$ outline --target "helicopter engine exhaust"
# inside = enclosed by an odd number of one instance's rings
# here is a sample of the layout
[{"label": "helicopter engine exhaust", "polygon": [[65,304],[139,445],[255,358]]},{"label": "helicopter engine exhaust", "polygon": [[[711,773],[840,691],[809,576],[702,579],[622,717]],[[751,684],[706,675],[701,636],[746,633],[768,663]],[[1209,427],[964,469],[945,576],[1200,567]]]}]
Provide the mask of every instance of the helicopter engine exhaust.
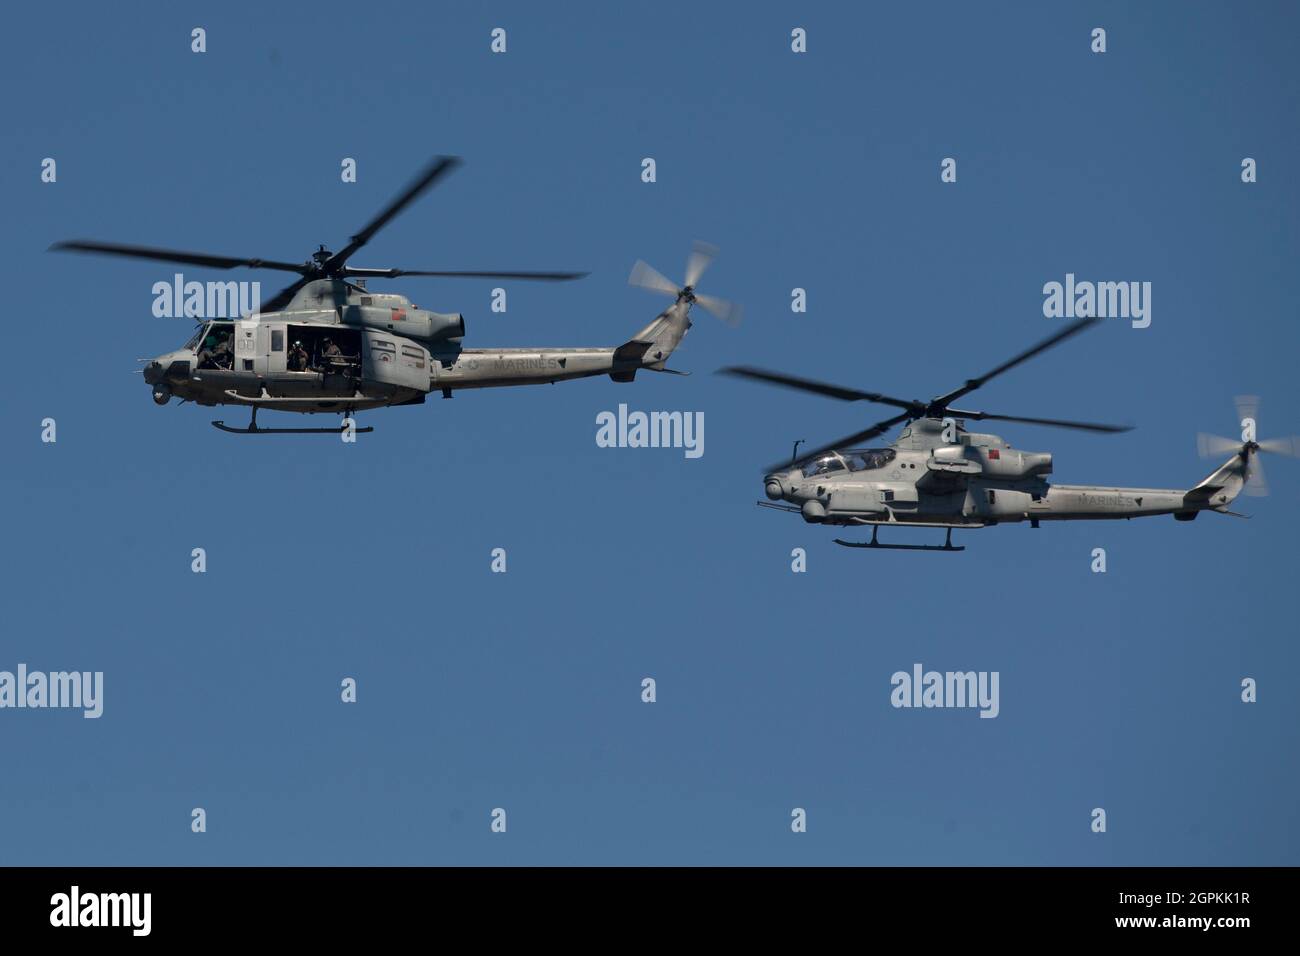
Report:
[{"label": "helicopter engine exhaust", "polygon": [[987,459],[983,465],[983,473],[994,477],[1011,478],[1025,478],[1052,474],[1052,453],[1036,453],[1003,448],[994,449],[987,453]]},{"label": "helicopter engine exhaust", "polygon": [[405,336],[425,341],[461,342],[466,332],[464,316],[459,313],[438,313],[411,307],[405,297],[372,295],[364,298],[362,302],[375,304],[349,305],[343,308],[342,316],[345,324],[362,326],[383,331],[398,331]]}]

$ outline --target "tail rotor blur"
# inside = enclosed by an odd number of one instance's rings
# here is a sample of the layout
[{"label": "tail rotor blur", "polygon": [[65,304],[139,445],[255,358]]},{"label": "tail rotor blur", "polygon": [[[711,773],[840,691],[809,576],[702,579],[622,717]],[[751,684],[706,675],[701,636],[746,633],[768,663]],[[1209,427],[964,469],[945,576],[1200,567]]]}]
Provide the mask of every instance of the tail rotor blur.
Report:
[{"label": "tail rotor blur", "polygon": [[653,292],[695,304],[732,327],[740,323],[743,311],[739,305],[715,296],[698,293],[696,288],[704,273],[718,253],[717,247],[696,240],[688,257],[683,284],[679,287],[656,269],[641,260],[636,261],[629,277],[629,284]]},{"label": "tail rotor blur", "polygon": [[1198,451],[1202,458],[1221,457],[1226,454],[1241,454],[1246,461],[1246,481],[1243,490],[1245,494],[1255,497],[1267,496],[1269,490],[1262,465],[1256,452],[1265,452],[1293,458],[1300,457],[1300,438],[1293,436],[1263,440],[1257,438],[1257,421],[1259,405],[1259,398],[1255,396],[1237,396],[1235,402],[1241,433],[1240,441],[1205,433],[1198,433]]}]

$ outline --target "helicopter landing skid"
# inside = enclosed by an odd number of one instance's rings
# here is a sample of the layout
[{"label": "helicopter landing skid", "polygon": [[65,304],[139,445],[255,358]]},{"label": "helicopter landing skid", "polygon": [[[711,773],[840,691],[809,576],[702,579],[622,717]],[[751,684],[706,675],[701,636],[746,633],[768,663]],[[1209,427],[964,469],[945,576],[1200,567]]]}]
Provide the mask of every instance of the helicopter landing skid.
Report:
[{"label": "helicopter landing skid", "polygon": [[[269,428],[259,427],[254,424],[244,428],[232,427],[219,420],[215,420],[210,423],[218,429],[228,433],[244,435],[281,434],[341,434],[346,430],[342,427],[334,428]],[[373,426],[355,427],[355,433],[369,433],[375,431]]]},{"label": "helicopter landing skid", "polygon": [[885,544],[877,541],[878,526],[874,526],[870,542],[851,542],[840,539],[834,539],[834,543],[850,548],[869,549],[875,549],[956,552],[964,551],[966,546],[953,546],[951,542],[951,528],[948,528],[944,545]]},{"label": "helicopter landing skid", "polygon": [[[215,420],[210,423],[218,429],[228,433],[244,435],[263,434],[325,434],[336,435],[349,431],[345,425],[334,428],[265,428],[257,426],[256,421],[257,406],[253,406],[250,423],[246,428],[239,428],[226,425],[223,420]],[[369,433],[374,431],[374,426],[356,426],[352,429],[354,433]]]}]

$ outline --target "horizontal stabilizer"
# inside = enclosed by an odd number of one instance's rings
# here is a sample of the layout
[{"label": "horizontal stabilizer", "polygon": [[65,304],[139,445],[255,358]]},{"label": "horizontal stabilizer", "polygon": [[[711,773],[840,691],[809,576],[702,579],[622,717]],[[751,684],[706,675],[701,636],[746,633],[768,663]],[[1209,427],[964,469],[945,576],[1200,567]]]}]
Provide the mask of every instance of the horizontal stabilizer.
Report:
[{"label": "horizontal stabilizer", "polygon": [[639,365],[646,352],[653,343],[648,341],[633,339],[614,349],[613,358],[615,365],[626,364]]}]

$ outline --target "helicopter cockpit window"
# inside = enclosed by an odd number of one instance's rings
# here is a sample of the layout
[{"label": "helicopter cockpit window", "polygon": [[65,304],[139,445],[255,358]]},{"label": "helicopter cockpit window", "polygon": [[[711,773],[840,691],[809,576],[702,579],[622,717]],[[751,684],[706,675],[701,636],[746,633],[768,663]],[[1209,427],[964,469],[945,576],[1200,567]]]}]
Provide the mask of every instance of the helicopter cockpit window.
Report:
[{"label": "helicopter cockpit window", "polygon": [[198,326],[191,338],[187,341],[183,347],[184,350],[194,350],[198,345],[201,340],[203,335],[207,328],[207,323]]},{"label": "helicopter cockpit window", "polygon": [[875,470],[884,467],[896,458],[896,450],[892,448],[883,449],[869,449],[845,456],[851,471]]},{"label": "helicopter cockpit window", "polygon": [[211,322],[206,328],[199,344],[198,369],[224,369],[228,370],[233,368],[234,339],[234,322]]},{"label": "helicopter cockpit window", "polygon": [[828,456],[809,463],[802,468],[802,473],[805,478],[823,475],[842,470],[844,466],[837,456]]}]

